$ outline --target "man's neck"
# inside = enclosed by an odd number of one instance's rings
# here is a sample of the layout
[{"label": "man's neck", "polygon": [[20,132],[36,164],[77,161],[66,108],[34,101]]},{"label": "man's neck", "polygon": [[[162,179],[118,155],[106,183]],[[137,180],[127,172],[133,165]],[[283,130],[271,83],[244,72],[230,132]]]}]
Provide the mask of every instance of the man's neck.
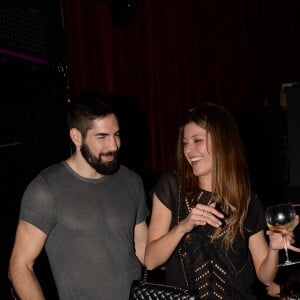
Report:
[{"label": "man's neck", "polygon": [[83,157],[79,155],[74,154],[66,160],[66,162],[74,172],[75,172],[81,176],[87,178],[92,179],[96,179],[104,177],[104,175],[100,174],[87,163]]}]

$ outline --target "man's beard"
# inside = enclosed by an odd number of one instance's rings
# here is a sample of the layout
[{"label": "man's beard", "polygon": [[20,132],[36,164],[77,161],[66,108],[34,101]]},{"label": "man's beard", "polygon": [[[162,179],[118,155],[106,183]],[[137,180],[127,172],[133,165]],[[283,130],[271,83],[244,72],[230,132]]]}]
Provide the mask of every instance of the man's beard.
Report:
[{"label": "man's beard", "polygon": [[[99,174],[104,175],[110,175],[114,173],[118,170],[119,166],[118,159],[117,160],[118,150],[105,153],[99,154],[99,157],[97,157],[92,154],[91,153],[87,144],[83,143],[80,150],[82,155],[88,164],[98,172]],[[101,156],[105,156],[106,155],[114,155],[114,160],[109,162],[102,162],[102,160]]]}]

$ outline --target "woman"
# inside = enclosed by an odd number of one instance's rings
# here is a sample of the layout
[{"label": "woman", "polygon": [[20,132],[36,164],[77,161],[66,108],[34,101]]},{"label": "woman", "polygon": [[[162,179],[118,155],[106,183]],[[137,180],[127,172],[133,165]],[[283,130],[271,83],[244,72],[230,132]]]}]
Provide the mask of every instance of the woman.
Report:
[{"label": "woman", "polygon": [[[153,190],[153,198],[152,213],[149,229],[145,260],[146,269],[152,269],[165,266],[166,283],[197,291],[200,299],[256,299],[250,287],[257,276],[260,281],[266,285],[271,284],[276,276],[279,250],[283,248],[283,240],[281,234],[266,231],[270,241],[269,246],[264,236],[265,223],[263,206],[257,196],[251,192],[250,179],[248,173],[244,152],[237,125],[229,112],[216,104],[208,103],[189,111],[185,122],[180,129],[177,149],[178,169],[177,173],[167,173],[163,175]],[[289,246],[294,241],[292,233],[287,233]],[[297,215],[296,222],[300,221]]]}]

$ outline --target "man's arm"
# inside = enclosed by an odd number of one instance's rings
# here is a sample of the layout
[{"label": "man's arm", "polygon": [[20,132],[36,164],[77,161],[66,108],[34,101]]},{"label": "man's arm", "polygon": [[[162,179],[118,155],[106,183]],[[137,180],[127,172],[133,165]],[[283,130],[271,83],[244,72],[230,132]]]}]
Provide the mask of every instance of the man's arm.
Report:
[{"label": "man's arm", "polygon": [[135,226],[134,233],[134,238],[136,255],[141,263],[144,265],[144,259],[146,244],[147,240],[148,228],[146,221],[143,221]]},{"label": "man's arm", "polygon": [[9,264],[9,271],[8,276],[12,284],[15,293],[17,297],[23,300],[44,300],[45,298],[40,285],[34,272],[33,266],[36,258],[37,258],[44,246],[47,236],[47,235],[36,227],[25,221],[21,220],[18,225],[16,233],[16,237]]}]

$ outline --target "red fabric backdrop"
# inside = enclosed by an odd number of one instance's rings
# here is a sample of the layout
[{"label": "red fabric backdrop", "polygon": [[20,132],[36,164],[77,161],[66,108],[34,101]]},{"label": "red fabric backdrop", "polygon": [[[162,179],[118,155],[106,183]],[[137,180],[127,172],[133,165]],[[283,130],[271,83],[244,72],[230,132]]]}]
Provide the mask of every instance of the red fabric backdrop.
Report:
[{"label": "red fabric backdrop", "polygon": [[[62,0],[67,54],[68,73],[70,85],[70,94],[74,95],[82,89],[95,89],[103,93],[117,93],[131,99],[141,113],[148,128],[147,132],[137,132],[135,152],[144,148],[138,144],[146,142],[146,151],[140,163],[152,174],[158,174],[173,167],[177,131],[180,120],[187,109],[203,101],[212,101],[222,104],[230,109],[244,109],[260,103],[264,97],[268,97],[271,105],[279,103],[279,93],[282,83],[298,81],[300,76],[299,60],[299,1],[279,0],[234,0],[230,1],[208,0],[137,0],[137,5],[129,24],[122,26],[113,21],[111,13],[111,1]],[[140,135],[147,136],[143,140]],[[130,121],[138,120],[133,117]]]}]

